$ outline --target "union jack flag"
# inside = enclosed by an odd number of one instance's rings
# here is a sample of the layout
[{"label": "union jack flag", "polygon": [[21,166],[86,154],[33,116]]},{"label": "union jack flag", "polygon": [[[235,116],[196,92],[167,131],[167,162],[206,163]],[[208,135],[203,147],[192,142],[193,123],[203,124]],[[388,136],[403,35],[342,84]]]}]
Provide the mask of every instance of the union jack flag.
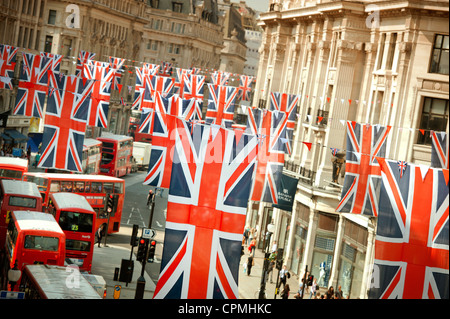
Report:
[{"label": "union jack flag", "polygon": [[378,125],[361,124],[351,121],[347,121],[347,150],[344,183],[340,202],[336,210],[338,212],[350,212],[356,214],[362,214],[370,216],[378,216],[378,196],[380,185],[381,172],[376,157],[384,157],[386,152],[386,143],[391,127],[386,127]]},{"label": "union jack flag", "polygon": [[190,99],[194,98],[200,101],[202,106],[203,104],[204,92],[205,76],[199,75],[191,75],[190,77],[186,77],[184,80],[184,86],[183,95],[182,97],[186,99]]},{"label": "union jack flag", "polygon": [[239,90],[239,94],[238,98],[239,98],[243,101],[250,101],[250,98],[252,89],[253,77],[244,75],[240,75],[240,83],[238,88]]},{"label": "union jack flag", "polygon": [[219,71],[213,71],[215,72],[211,73],[211,79],[213,83],[214,86],[227,86],[228,84],[229,76],[230,78],[231,74],[232,73]]},{"label": "union jack flag", "polygon": [[269,111],[277,110],[286,113],[287,117],[286,135],[283,137],[288,140],[284,147],[287,154],[291,154],[292,150],[292,144],[293,136],[295,125],[297,109],[297,104],[299,100],[299,96],[294,94],[281,93],[275,92],[271,92],[270,98]]},{"label": "union jack flag", "polygon": [[165,77],[170,77],[172,74],[172,63],[163,61],[161,64],[160,70],[159,71],[159,75]]},{"label": "union jack flag", "polygon": [[210,93],[208,102],[208,106],[206,114],[206,123],[211,124],[223,125],[226,127],[230,128],[233,122],[234,113],[236,96],[237,96],[237,87],[221,86],[215,86],[211,84],[208,84],[209,91]]},{"label": "union jack flag", "polygon": [[84,64],[88,62],[88,60],[93,60],[93,59],[96,54],[96,53],[87,52],[87,51],[80,50],[77,60],[75,75],[80,77],[83,72]]},{"label": "union jack flag", "polygon": [[[132,107],[135,110],[142,110],[143,107],[149,107],[143,105],[144,102],[152,100],[150,97],[150,89],[149,87],[150,77],[156,74],[159,70],[159,66],[152,67],[156,65],[149,64],[151,65],[145,65],[141,68],[135,67],[136,73],[136,81],[135,88],[134,101]],[[148,89],[147,98],[145,100],[145,90]]]},{"label": "union jack flag", "polygon": [[448,187],[449,171],[445,169],[436,169],[408,163],[406,169],[401,178],[396,161],[392,161],[381,158],[376,158],[381,168],[382,181],[375,247],[374,268],[372,287],[369,292],[369,298],[384,299],[449,299],[449,192]]},{"label": "union jack flag", "polygon": [[43,84],[47,84],[48,82],[48,72],[49,70],[59,72],[60,70],[60,65],[62,61],[62,55],[48,53],[46,52],[40,52],[41,62],[40,69],[41,67],[42,73],[42,79],[39,81]]},{"label": "union jack flag", "polygon": [[23,62],[19,76],[19,82],[15,105],[13,113],[15,115],[22,115],[43,118],[43,112],[45,97],[47,95],[48,87],[47,88],[48,82],[47,69],[41,69],[41,56],[27,53],[23,53]]},{"label": "union jack flag", "polygon": [[239,139],[233,131],[208,125],[197,125],[192,129],[188,122],[177,119],[176,141],[167,209],[167,218],[160,276],[154,294],[155,299],[213,299],[224,298],[231,299],[238,298],[238,275],[240,256],[247,204],[250,193],[257,151],[257,136],[242,134]]},{"label": "union jack flag", "polygon": [[169,77],[159,76],[150,76],[150,83],[149,81],[150,88],[150,92],[151,96],[154,96],[154,92],[159,92],[165,95],[169,94],[173,94],[174,88],[174,79]]},{"label": "union jack flag", "polygon": [[181,98],[182,97],[184,96],[183,91],[184,93],[184,84],[185,78],[189,78],[193,73],[193,70],[189,69],[176,68],[176,76],[174,86],[174,94],[179,94]]},{"label": "union jack flag", "polygon": [[51,168],[82,172],[82,152],[86,127],[87,113],[89,105],[89,95],[93,81],[91,81],[74,76],[56,75],[53,71],[49,71],[49,85],[51,93],[49,95],[45,117],[42,145],[43,152],[37,167],[44,168]]},{"label": "union jack flag", "polygon": [[[0,77],[6,77],[10,79],[14,78],[14,71],[16,63],[16,59],[18,48],[12,46],[0,44]],[[13,86],[10,80],[4,82],[0,80],[0,89],[13,89]]]},{"label": "union jack flag", "polygon": [[447,139],[447,134],[444,132],[440,132],[432,131],[431,134],[432,143],[431,164],[432,167],[449,169],[449,147]]},{"label": "union jack flag", "polygon": [[113,71],[112,88],[120,91],[120,81],[123,71],[123,67],[125,60],[126,59],[121,58],[111,57],[110,55],[109,60],[110,67]]},{"label": "union jack flag", "polygon": [[286,128],[287,117],[285,113],[276,111],[271,111],[254,108],[248,108],[247,127],[245,132],[251,134],[258,136],[259,142],[259,149],[255,174],[254,184],[252,190],[251,200],[256,201],[278,204],[278,190],[281,185],[282,172],[284,164],[284,144],[281,140]]},{"label": "union jack flag", "polygon": [[106,128],[108,124],[107,121],[110,99],[111,87],[115,71],[108,67],[103,67],[102,64],[96,64],[92,65],[84,64],[84,75],[86,79],[93,80],[92,83],[91,99],[88,116],[87,125]]},{"label": "union jack flag", "polygon": [[169,188],[172,165],[172,159],[169,153],[173,148],[175,140],[171,133],[174,131],[176,124],[175,119],[177,118],[170,113],[178,110],[178,104],[180,99],[177,94],[170,97],[165,97],[159,92],[155,92],[155,109],[152,116],[153,118],[153,123],[148,123],[150,124],[148,133],[152,135],[152,146],[147,175],[144,181],[144,185],[150,185],[165,188]]},{"label": "union jack flag", "polygon": [[137,127],[137,131],[138,133],[147,134],[151,134],[152,126],[153,121],[154,109],[148,108],[143,108],[142,111],[138,128]]}]

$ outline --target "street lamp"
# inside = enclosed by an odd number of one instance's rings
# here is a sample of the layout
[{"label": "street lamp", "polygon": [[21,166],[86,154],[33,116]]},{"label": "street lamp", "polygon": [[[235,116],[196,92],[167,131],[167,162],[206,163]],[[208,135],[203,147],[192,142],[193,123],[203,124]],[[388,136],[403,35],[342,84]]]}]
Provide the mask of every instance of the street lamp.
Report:
[{"label": "street lamp", "polygon": [[266,299],[265,295],[266,277],[268,271],[269,263],[270,252],[269,251],[270,241],[271,237],[275,230],[275,224],[271,223],[267,225],[265,252],[265,253],[262,272],[261,279],[259,294],[258,299]]},{"label": "street lamp", "polygon": [[19,268],[18,270],[17,261],[15,261],[14,266],[13,268],[8,271],[8,280],[10,283],[11,287],[11,291],[14,291],[14,287],[17,281],[19,281],[19,280],[21,276],[21,271]]}]

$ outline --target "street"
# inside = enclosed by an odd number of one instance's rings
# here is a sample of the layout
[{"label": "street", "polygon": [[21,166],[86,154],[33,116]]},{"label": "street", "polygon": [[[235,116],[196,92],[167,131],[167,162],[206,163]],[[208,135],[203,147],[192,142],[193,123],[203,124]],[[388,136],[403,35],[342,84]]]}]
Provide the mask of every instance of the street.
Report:
[{"label": "street", "polygon": [[[125,198],[122,215],[120,231],[116,234],[108,235],[107,239],[107,243],[126,248],[131,250],[130,241],[133,224],[139,225],[138,237],[140,237],[142,232],[143,227],[148,228],[150,214],[150,210],[147,205],[147,195],[150,189],[156,190],[153,186],[142,185],[147,172],[145,171],[139,171],[122,177],[125,181]],[[159,191],[155,197],[155,209],[152,220],[152,227],[156,232],[155,240],[157,241],[155,259],[153,263],[146,263],[146,270],[152,280],[156,283],[159,275],[162,251],[162,246],[164,238],[165,216],[167,205],[167,200],[168,190],[163,190],[161,195]],[[138,247],[135,247],[132,253],[136,253]]]}]

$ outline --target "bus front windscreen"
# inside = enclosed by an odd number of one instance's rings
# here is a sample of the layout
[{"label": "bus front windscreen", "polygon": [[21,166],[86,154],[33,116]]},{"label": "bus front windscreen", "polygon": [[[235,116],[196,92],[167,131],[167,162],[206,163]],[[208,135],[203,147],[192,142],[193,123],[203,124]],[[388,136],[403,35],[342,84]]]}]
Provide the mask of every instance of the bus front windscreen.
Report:
[{"label": "bus front windscreen", "polygon": [[92,233],[93,227],[93,214],[81,213],[75,212],[61,211],[58,223],[63,231],[70,231],[79,232]]}]

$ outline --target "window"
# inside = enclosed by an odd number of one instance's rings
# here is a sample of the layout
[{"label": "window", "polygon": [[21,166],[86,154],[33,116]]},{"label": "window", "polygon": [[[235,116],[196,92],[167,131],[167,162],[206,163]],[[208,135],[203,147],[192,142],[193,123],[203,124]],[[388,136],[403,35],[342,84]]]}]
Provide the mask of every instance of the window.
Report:
[{"label": "window", "polygon": [[430,66],[430,73],[437,73],[449,75],[449,35],[436,35],[432,54]]},{"label": "window", "polygon": [[93,227],[93,214],[81,213],[75,212],[61,211],[58,223],[63,231],[86,232],[91,234]]},{"label": "window", "polygon": [[45,39],[44,52],[51,53],[53,40],[53,36],[51,36],[47,35]]},{"label": "window", "polygon": [[36,206],[36,200],[35,198],[21,197],[15,196],[11,196],[9,199],[9,203],[7,203],[11,206],[23,207],[30,208],[35,208]]},{"label": "window", "polygon": [[[448,100],[425,97],[424,100],[422,114],[419,129],[422,129],[426,131],[432,130],[439,131],[446,131],[447,121],[448,123],[449,107],[449,102]],[[417,144],[422,144],[431,145],[431,139],[430,134],[423,134],[419,133],[418,136]]]},{"label": "window", "polygon": [[180,12],[181,14],[182,10],[182,5],[184,4],[177,2],[172,2],[172,10],[175,12]]},{"label": "window", "polygon": [[33,235],[26,235],[25,238],[24,244],[24,248],[31,249],[50,251],[58,251],[59,242],[58,238],[54,237],[35,236]]},{"label": "window", "polygon": [[56,10],[49,10],[48,24],[53,25],[55,25],[56,21]]},{"label": "window", "polygon": [[391,71],[393,63],[394,60],[395,48],[397,40],[397,33],[392,33],[390,38],[389,45],[387,60],[386,65],[386,69]]}]

